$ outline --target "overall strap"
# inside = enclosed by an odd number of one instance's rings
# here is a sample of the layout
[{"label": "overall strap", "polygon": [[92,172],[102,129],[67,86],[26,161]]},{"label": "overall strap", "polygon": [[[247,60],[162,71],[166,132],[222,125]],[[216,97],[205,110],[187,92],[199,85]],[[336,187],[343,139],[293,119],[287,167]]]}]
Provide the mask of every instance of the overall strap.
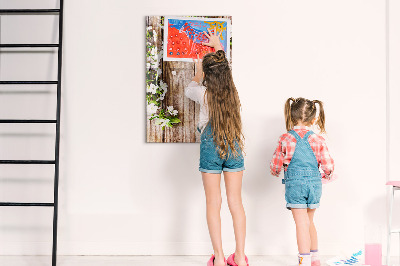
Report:
[{"label": "overall strap", "polygon": [[311,131],[309,131],[305,134],[303,138],[304,140],[308,140],[308,137],[313,134],[314,134],[314,132],[310,130]]},{"label": "overall strap", "polygon": [[320,174],[318,168],[318,162],[309,142],[308,139],[310,135],[315,134],[311,130],[306,133],[302,139],[297,132],[293,130],[289,132],[295,137],[297,141],[296,147],[290,162],[285,172],[285,181],[298,178],[310,178],[319,177],[320,179]]},{"label": "overall strap", "polygon": [[292,130],[287,133],[289,133],[295,137],[297,141],[301,140],[301,138],[298,134],[298,133],[293,130]]}]

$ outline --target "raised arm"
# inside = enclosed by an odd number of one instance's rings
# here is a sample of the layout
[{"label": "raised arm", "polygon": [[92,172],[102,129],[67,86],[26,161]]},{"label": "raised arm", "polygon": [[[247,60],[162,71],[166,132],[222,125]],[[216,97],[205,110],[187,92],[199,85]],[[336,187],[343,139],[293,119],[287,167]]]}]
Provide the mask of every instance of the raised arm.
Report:
[{"label": "raised arm", "polygon": [[[197,61],[194,59],[195,64],[196,68],[196,73],[194,77],[193,76],[192,81],[185,89],[185,95],[189,98],[199,103],[204,96],[205,91],[204,87],[200,85],[201,81],[203,78],[202,61],[199,57],[199,55],[197,55]],[[216,29],[212,30],[208,29],[208,35],[205,31],[204,33],[209,39],[209,43],[201,43],[204,45],[212,47],[217,51],[219,50],[223,50],[219,39],[220,39],[221,32],[217,34],[217,33]]]},{"label": "raised arm", "polygon": [[[222,32],[222,31],[217,34],[217,30],[215,29],[213,30],[207,29],[208,33],[204,31],[204,34],[208,37],[209,41],[207,43],[203,41],[202,45],[206,45],[207,46],[212,47],[216,50],[214,51],[223,50],[220,41],[220,36]],[[196,69],[197,71],[195,75],[192,80],[198,83],[200,83],[203,77],[202,65],[202,61],[200,59],[198,54],[197,56],[197,62],[195,59],[194,61],[196,65]]]},{"label": "raised arm", "polygon": [[199,57],[199,55],[197,55],[197,61],[194,59],[195,64],[196,68],[196,73],[192,80],[193,81],[198,82],[196,83],[200,83],[203,77],[202,62]]}]

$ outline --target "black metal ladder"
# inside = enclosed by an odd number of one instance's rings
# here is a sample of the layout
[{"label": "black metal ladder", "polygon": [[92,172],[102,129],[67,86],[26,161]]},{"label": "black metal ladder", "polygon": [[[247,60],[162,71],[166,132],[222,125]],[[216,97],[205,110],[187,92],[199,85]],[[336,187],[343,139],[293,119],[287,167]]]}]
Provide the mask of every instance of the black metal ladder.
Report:
[{"label": "black metal ladder", "polygon": [[63,0],[60,0],[59,9],[0,9],[0,15],[11,15],[15,14],[22,15],[35,15],[54,14],[59,16],[58,35],[59,40],[57,44],[0,44],[0,48],[24,48],[28,47],[33,48],[38,48],[51,47],[58,48],[58,63],[57,80],[53,81],[0,81],[0,85],[5,84],[53,84],[57,86],[57,97],[56,120],[25,119],[0,119],[0,123],[24,123],[28,124],[35,123],[52,123],[56,125],[55,147],[54,154],[54,160],[0,160],[0,164],[54,164],[54,195],[53,202],[38,202],[34,203],[18,202],[0,202],[0,206],[12,206],[35,207],[53,207],[53,228],[52,251],[52,266],[56,266],[57,258],[57,231],[58,209],[58,196],[59,174],[59,158],[60,136],[60,121],[61,99],[61,81],[62,59],[63,5]]}]

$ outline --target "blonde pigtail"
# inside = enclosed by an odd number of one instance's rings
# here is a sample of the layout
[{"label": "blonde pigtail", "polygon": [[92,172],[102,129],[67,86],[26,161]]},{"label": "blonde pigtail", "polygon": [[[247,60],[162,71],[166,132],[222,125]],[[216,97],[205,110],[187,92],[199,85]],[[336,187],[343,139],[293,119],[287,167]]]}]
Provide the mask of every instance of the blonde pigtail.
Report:
[{"label": "blonde pigtail", "polygon": [[293,102],[296,100],[292,98],[288,98],[285,104],[285,111],[284,109],[285,119],[286,127],[287,131],[289,131],[293,129],[293,123],[291,113],[291,101]]},{"label": "blonde pigtail", "polygon": [[320,129],[321,133],[326,133],[325,126],[325,117],[323,105],[323,102],[322,102],[318,100],[314,100],[313,102],[314,106],[316,104],[318,104],[320,108],[319,112],[318,121],[317,119],[317,124]]}]

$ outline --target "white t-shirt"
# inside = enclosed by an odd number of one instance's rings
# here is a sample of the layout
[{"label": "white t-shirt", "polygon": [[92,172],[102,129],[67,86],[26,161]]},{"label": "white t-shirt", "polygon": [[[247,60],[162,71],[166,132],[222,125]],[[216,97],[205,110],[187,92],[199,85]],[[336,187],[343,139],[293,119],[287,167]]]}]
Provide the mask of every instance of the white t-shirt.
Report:
[{"label": "white t-shirt", "polygon": [[205,98],[206,87],[201,85],[195,81],[191,81],[185,89],[185,96],[194,101],[200,104],[200,111],[198,127],[202,133],[209,120],[208,106],[207,101]]}]

